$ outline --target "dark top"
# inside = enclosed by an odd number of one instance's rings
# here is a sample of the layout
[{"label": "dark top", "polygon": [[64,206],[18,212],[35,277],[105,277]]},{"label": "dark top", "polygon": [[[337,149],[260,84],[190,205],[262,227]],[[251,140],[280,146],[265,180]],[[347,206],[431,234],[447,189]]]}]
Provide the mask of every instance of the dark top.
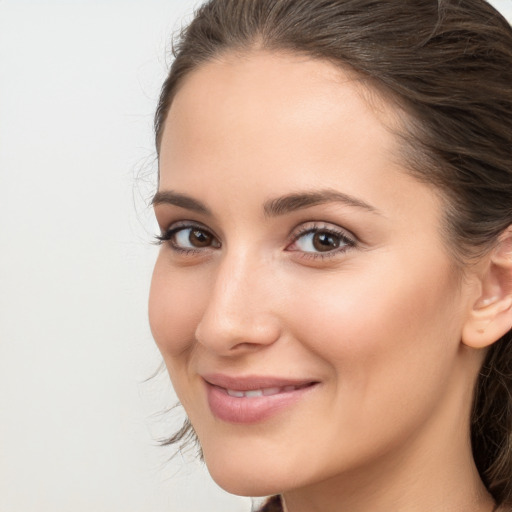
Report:
[{"label": "dark top", "polygon": [[[270,498],[266,501],[262,508],[260,508],[258,512],[283,512],[280,496],[277,495]],[[494,512],[512,512],[512,506],[508,506],[505,504],[496,508]]]},{"label": "dark top", "polygon": [[256,512],[283,512],[282,504],[281,503],[281,499],[279,495],[277,495],[268,499],[265,503],[262,508],[261,508]]}]

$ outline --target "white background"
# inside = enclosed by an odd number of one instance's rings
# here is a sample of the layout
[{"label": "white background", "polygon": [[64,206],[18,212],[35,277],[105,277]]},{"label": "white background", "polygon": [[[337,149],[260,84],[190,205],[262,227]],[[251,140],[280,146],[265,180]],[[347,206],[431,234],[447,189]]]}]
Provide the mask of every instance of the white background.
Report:
[{"label": "white background", "polygon": [[[173,431],[182,419],[180,411],[157,415],[176,401],[165,374],[143,383],[159,366],[160,358],[148,332],[146,305],[151,269],[157,249],[150,243],[156,227],[146,204],[154,190],[156,170],[152,136],[152,116],[166,68],[166,53],[171,35],[190,14],[196,2],[183,0],[0,0],[0,512],[249,512],[252,503],[247,499],[229,496],[215,486],[189,454],[167,462],[172,451],[156,447],[155,439]],[[493,2],[512,20],[512,0],[497,0]]]}]

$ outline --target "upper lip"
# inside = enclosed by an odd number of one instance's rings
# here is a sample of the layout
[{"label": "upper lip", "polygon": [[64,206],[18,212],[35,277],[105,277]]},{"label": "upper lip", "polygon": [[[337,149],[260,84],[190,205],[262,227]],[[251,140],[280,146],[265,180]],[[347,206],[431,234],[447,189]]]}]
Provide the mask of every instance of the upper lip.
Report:
[{"label": "upper lip", "polygon": [[245,375],[235,376],[220,374],[205,374],[201,376],[206,382],[212,385],[236,391],[246,391],[270,388],[278,388],[288,386],[302,386],[319,382],[312,379],[302,379],[286,378],[271,376]]}]

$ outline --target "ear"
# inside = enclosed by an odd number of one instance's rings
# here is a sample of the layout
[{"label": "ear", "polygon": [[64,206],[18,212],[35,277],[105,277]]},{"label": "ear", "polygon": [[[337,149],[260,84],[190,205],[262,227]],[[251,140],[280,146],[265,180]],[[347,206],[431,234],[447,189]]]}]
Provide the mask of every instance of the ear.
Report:
[{"label": "ear", "polygon": [[483,267],[480,277],[481,290],[480,295],[473,305],[462,332],[462,341],[465,345],[477,349],[487,347],[499,339],[505,334],[512,329],[512,224],[500,236],[497,244],[483,260]]}]

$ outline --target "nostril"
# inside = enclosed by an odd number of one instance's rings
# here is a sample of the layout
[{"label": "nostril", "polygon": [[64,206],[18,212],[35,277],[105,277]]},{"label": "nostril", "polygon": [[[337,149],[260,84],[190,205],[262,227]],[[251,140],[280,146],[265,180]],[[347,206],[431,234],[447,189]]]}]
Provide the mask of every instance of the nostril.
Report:
[{"label": "nostril", "polygon": [[244,342],[242,342],[235,345],[231,348],[232,351],[236,351],[247,350],[255,349],[260,345],[256,343]]},{"label": "nostril", "polygon": [[221,305],[211,302],[196,328],[195,336],[198,343],[203,345],[211,351],[221,355],[233,355],[241,352],[257,350],[264,346],[272,344],[281,337],[281,326],[277,316],[267,313],[262,314],[252,313],[248,311],[231,311],[226,308],[220,309]]}]

